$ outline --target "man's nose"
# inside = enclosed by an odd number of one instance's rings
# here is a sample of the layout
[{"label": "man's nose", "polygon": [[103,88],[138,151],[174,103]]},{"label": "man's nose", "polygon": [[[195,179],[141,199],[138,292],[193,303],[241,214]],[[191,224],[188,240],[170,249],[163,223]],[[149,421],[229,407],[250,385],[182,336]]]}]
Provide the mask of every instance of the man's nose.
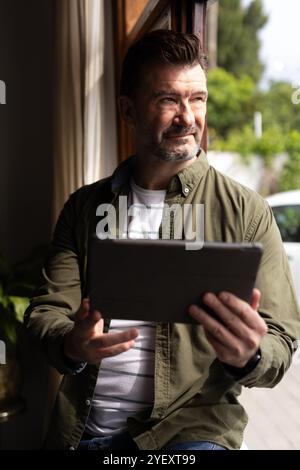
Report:
[{"label": "man's nose", "polygon": [[178,125],[181,125],[186,127],[191,126],[195,124],[195,116],[191,108],[188,104],[181,104],[175,117],[174,118],[174,123]]}]

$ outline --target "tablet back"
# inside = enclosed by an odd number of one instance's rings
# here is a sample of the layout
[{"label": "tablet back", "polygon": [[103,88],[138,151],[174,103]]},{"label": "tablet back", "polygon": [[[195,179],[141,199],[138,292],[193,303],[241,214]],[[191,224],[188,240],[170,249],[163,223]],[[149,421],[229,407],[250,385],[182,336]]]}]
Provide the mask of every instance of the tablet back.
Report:
[{"label": "tablet back", "polygon": [[91,308],[99,310],[105,318],[123,319],[166,322],[195,323],[186,310],[193,303],[203,306],[201,299],[205,292],[215,292],[228,291],[249,302],[262,254],[261,244],[253,244],[205,243],[201,250],[186,250],[185,240],[100,240],[94,237],[89,244],[88,263],[88,295],[91,301]]}]

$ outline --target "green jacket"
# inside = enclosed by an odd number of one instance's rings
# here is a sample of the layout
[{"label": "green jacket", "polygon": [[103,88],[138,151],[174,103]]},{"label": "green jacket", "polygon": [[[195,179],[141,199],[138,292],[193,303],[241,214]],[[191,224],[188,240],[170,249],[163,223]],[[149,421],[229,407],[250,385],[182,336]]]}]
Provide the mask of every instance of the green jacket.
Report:
[{"label": "green jacket", "polygon": [[[128,428],[140,449],[159,449],[170,443],[195,440],[206,440],[215,442],[230,449],[240,449],[247,420],[245,411],[238,401],[242,385],[249,387],[273,387],[280,381],[290,364],[295,340],[300,337],[299,315],[287,259],[283,249],[280,235],[271,210],[265,200],[257,194],[220,173],[208,164],[203,151],[196,162],[173,177],[167,189],[166,203],[203,203],[205,208],[205,241],[242,242],[262,242],[264,252],[256,284],[262,293],[259,312],[267,323],[269,329],[261,344],[262,358],[254,370],[238,381],[224,369],[207,340],[200,325],[158,323],[156,330],[155,369],[155,402],[151,415],[145,413],[128,420]],[[49,361],[64,377],[58,394],[52,419],[46,442],[46,448],[69,449],[76,448],[82,435],[89,412],[100,365],[87,365],[81,372],[74,374],[63,355],[63,343],[65,334],[72,328],[74,313],[78,310],[86,288],[87,243],[89,235],[94,234],[97,222],[96,208],[100,203],[110,202],[117,204],[119,195],[128,193],[131,170],[134,160],[133,156],[118,167],[112,176],[91,185],[83,187],[71,195],[60,215],[55,232],[50,255],[44,271],[45,284],[41,287],[26,313],[25,320],[30,333],[42,348]],[[105,332],[109,325],[106,321]]]}]

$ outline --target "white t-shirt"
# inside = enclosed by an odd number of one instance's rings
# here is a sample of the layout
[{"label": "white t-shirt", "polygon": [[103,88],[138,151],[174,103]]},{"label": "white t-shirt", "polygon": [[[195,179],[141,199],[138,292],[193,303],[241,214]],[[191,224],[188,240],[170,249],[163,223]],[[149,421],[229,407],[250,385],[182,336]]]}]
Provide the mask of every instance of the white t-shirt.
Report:
[{"label": "white t-shirt", "polygon": [[[124,330],[136,326],[140,332],[133,348],[119,355],[103,359],[101,363],[90,414],[85,429],[92,435],[101,436],[116,434],[126,429],[128,416],[133,416],[139,411],[152,408],[154,400],[155,336],[156,324],[151,322],[116,320],[112,320],[109,331],[115,332]],[[140,187],[131,179],[131,190],[128,203],[129,209],[127,232],[123,233],[123,237],[136,239],[147,238],[155,239],[159,238],[159,229],[161,222],[166,190],[148,190]],[[138,270],[142,266],[137,266]]]}]

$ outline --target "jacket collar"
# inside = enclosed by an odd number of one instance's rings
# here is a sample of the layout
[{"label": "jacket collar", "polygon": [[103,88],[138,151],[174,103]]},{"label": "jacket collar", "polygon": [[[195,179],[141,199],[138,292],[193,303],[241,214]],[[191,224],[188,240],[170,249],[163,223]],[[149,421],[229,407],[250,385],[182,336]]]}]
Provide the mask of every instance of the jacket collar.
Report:
[{"label": "jacket collar", "polygon": [[[167,189],[167,193],[182,193],[183,196],[188,196],[195,186],[206,174],[209,168],[209,164],[205,152],[201,149],[197,160],[190,166],[182,170],[172,178]],[[130,157],[119,165],[112,175],[112,184],[111,182],[112,191],[115,195],[120,192],[124,188],[128,188],[130,179],[133,171],[133,167],[137,158],[135,155]]]}]

